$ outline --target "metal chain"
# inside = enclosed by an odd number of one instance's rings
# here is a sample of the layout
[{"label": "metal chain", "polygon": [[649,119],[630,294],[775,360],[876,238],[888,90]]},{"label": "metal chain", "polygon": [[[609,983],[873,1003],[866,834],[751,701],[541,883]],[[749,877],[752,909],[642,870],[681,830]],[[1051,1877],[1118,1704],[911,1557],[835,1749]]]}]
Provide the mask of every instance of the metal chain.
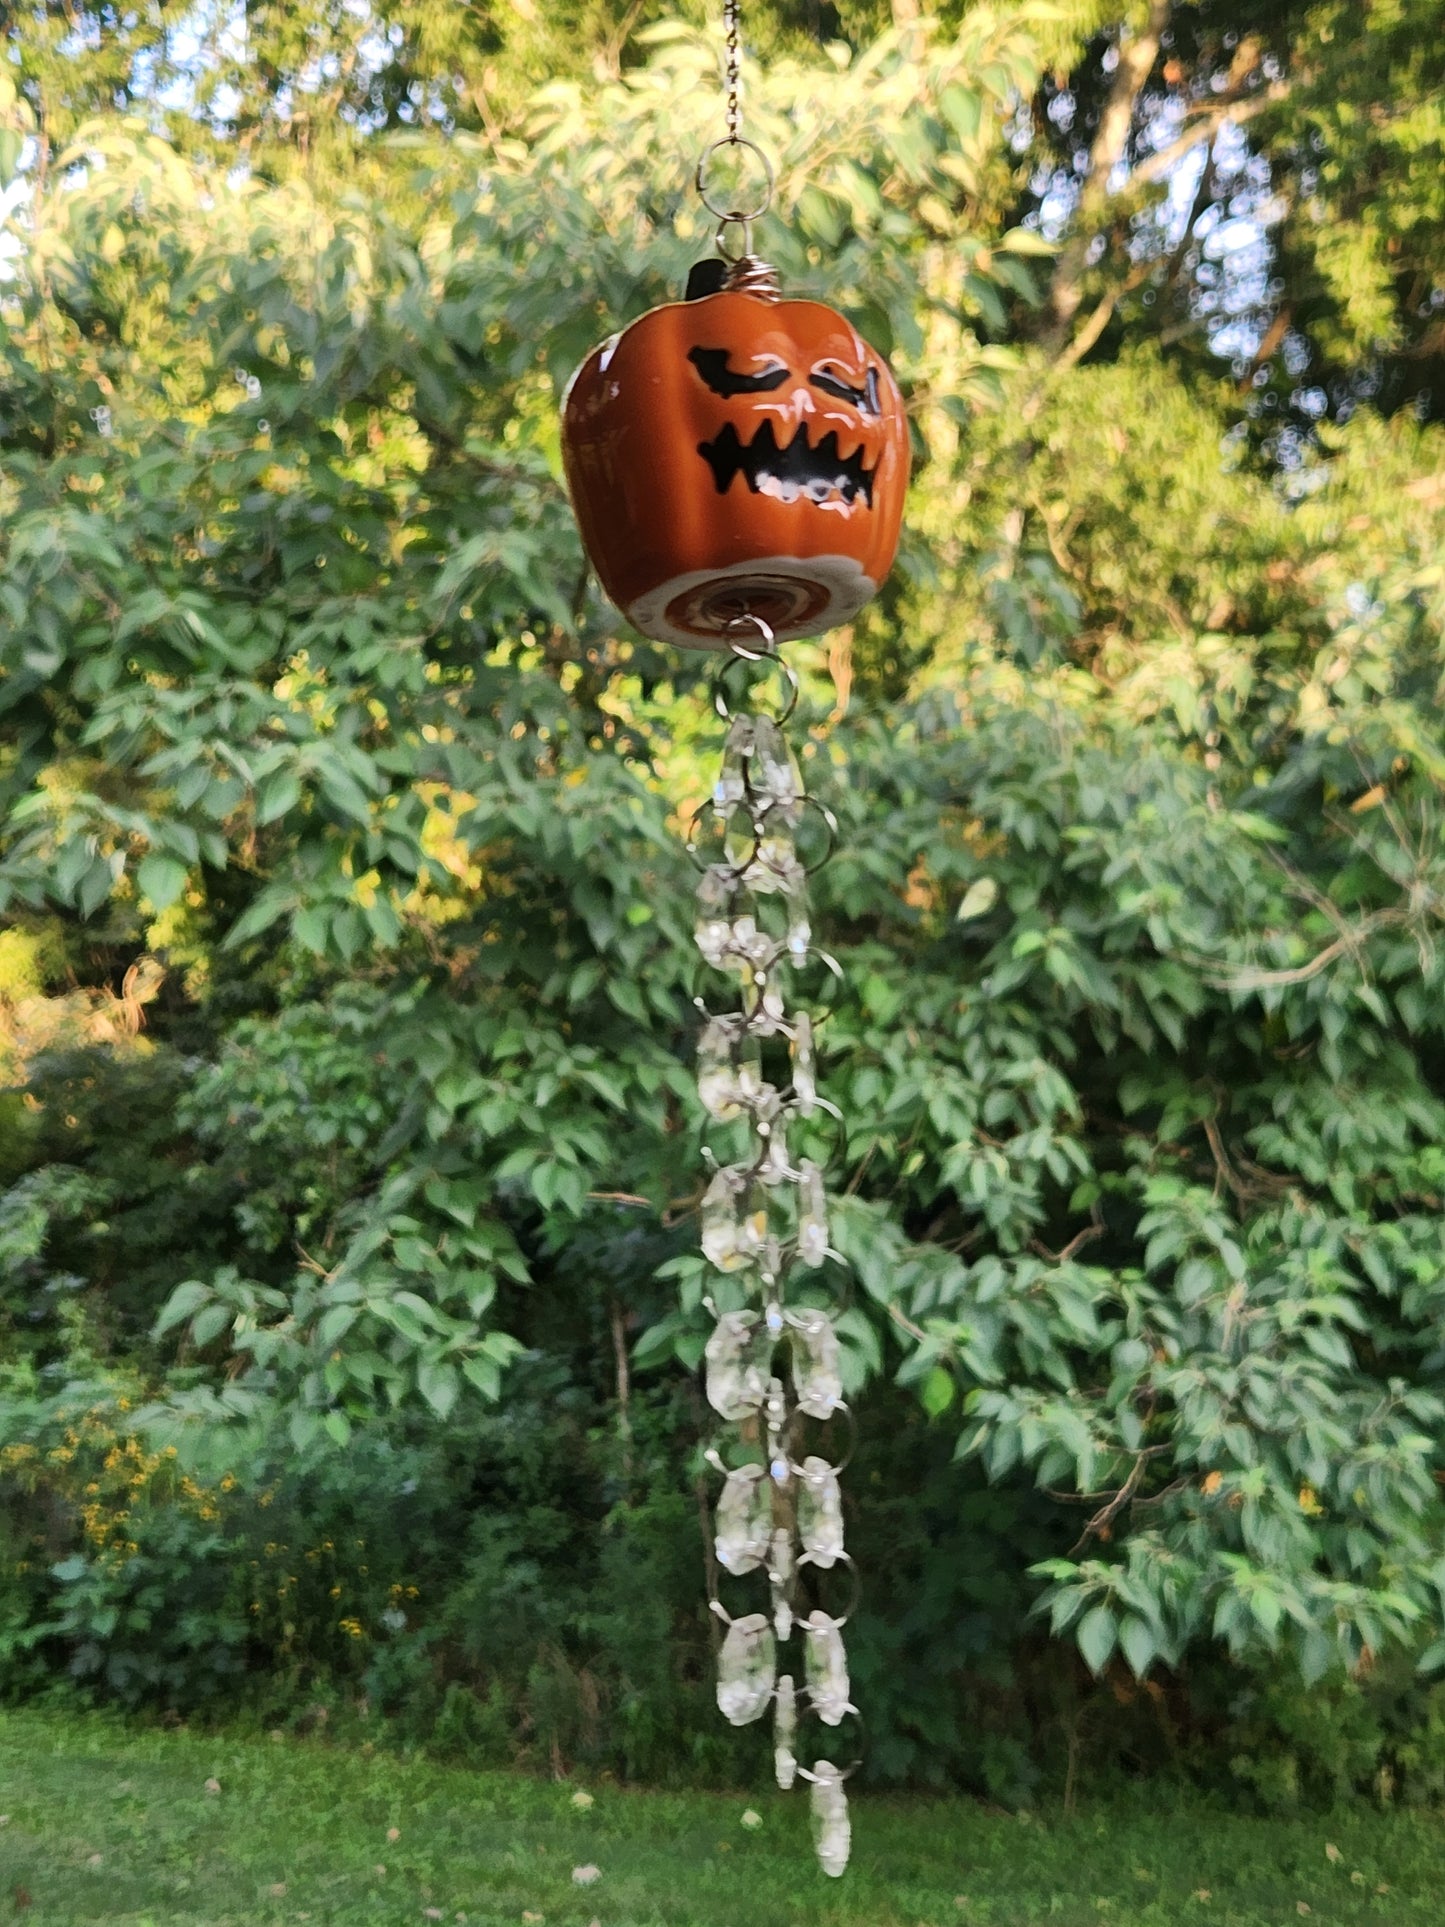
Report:
[{"label": "metal chain", "polygon": [[[759,145],[742,134],[741,0],[724,0],[724,21],[726,40],[725,98],[726,134],[705,148],[695,169],[695,185],[705,208],[718,219],[715,247],[729,268],[727,286],[775,299],[778,291],[775,272],[752,255],[752,224],[769,210],[774,182],[772,167]],[[709,181],[709,163],[724,148],[731,149],[739,168],[737,179],[726,182]],[[742,174],[744,155],[762,176],[749,201]]]},{"label": "metal chain", "polygon": [[[852,1419],[843,1398],[839,1336],[827,1291],[836,1274],[819,1132],[842,1134],[839,1111],[818,1091],[815,1019],[789,997],[790,977],[813,962],[841,974],[812,941],[806,881],[831,853],[836,823],[805,787],[783,731],[798,697],[798,681],[761,619],[741,615],[730,628],[731,655],[717,675],[713,702],[729,728],[713,796],[695,818],[689,848],[701,872],[695,940],[704,959],[737,985],[735,1007],[715,1013],[699,1000],[704,1022],[698,1049],[698,1094],[710,1120],[746,1133],[740,1154],[723,1164],[707,1152],[711,1177],[702,1204],[702,1248],[717,1277],[705,1302],[717,1321],[706,1348],[707,1402],[736,1429],[707,1459],[724,1480],[713,1519],[718,1572],[766,1580],[769,1610],[734,1614],[715,1596],[710,1606],[727,1629],[718,1661],[717,1702],[725,1718],[739,1726],[773,1715],[775,1778],[785,1790],[801,1779],[810,1785],[815,1845],[825,1873],[840,1875],[849,1857],[850,1828],[844,1784],[855,1763],[799,1759],[798,1722],[806,1713],[831,1730],[855,1716],[841,1631],[856,1603],[856,1572],[844,1546],[840,1476],[850,1452]],[[734,707],[735,683],[761,673],[782,678],[784,698],[772,713],[749,690]]]},{"label": "metal chain", "polygon": [[740,93],[740,0],[725,0],[724,13],[727,64],[726,69],[727,103],[726,109],[727,141],[735,146],[740,141],[742,119]]}]

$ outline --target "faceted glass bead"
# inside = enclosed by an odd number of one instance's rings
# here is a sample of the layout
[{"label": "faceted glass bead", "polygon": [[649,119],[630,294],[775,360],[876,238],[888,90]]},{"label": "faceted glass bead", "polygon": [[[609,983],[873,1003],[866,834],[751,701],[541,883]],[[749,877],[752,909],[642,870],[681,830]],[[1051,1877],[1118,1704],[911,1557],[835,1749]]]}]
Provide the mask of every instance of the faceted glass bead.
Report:
[{"label": "faceted glass bead", "polygon": [[725,1419],[738,1420],[758,1410],[767,1396],[768,1378],[766,1367],[770,1344],[760,1344],[761,1321],[749,1310],[723,1313],[705,1348],[706,1394],[710,1405]]},{"label": "faceted glass bead", "polygon": [[[787,1027],[787,1015],[781,986],[766,972],[760,982],[755,976],[749,988],[754,993],[746,999],[748,1007],[743,1015],[749,1037],[760,1039],[776,1035]],[[765,1003],[764,992],[769,992]]]},{"label": "faceted glass bead", "polygon": [[773,1376],[768,1379],[765,1396],[765,1413],[769,1436],[770,1467],[774,1481],[785,1486],[791,1474],[791,1467],[781,1448],[781,1435],[788,1422],[788,1408],[785,1388],[780,1378]]},{"label": "faceted glass bead", "polygon": [[806,880],[806,873],[791,836],[781,829],[767,831],[758,838],[741,874],[742,885],[764,895],[780,894],[792,896],[801,890]]},{"label": "faceted glass bead", "polygon": [[765,1466],[749,1465],[729,1471],[715,1509],[715,1549],[719,1563],[729,1572],[739,1577],[758,1568],[769,1555],[772,1535],[771,1495]]},{"label": "faceted glass bead", "polygon": [[793,1538],[787,1527],[780,1526],[772,1531],[769,1545],[768,1560],[769,1577],[776,1584],[785,1585],[792,1578],[795,1564]]},{"label": "faceted glass bead", "polygon": [[695,926],[694,935],[700,954],[712,967],[737,969],[749,983],[760,969],[765,969],[776,953],[777,945],[774,939],[758,928],[755,917],[749,913],[732,918],[701,917]]},{"label": "faceted glass bead", "polygon": [[741,1106],[735,1094],[736,1075],[733,1060],[733,1040],[729,1027],[714,1019],[705,1026],[698,1045],[698,1091],[704,1106],[713,1117],[726,1121],[741,1114]]},{"label": "faceted glass bead", "polygon": [[731,925],[727,919],[712,917],[701,917],[695,925],[694,936],[697,947],[704,960],[715,968],[723,968],[731,935]]},{"label": "faceted glass bead", "polygon": [[805,1675],[811,1705],[818,1718],[826,1725],[837,1726],[850,1709],[850,1684],[844,1647],[839,1623],[820,1609],[816,1609],[799,1621],[805,1643]]},{"label": "faceted glass bead", "polygon": [[839,1342],[831,1319],[821,1310],[809,1309],[786,1314],[792,1333],[792,1376],[798,1408],[811,1417],[826,1419],[843,1404]]},{"label": "faceted glass bead", "polygon": [[782,1027],[786,1017],[786,1005],[781,986],[774,980],[766,980],[755,975],[753,981],[756,986],[756,1000],[755,1013],[751,1019],[751,1027],[757,1035],[773,1035]]},{"label": "faceted glass bead", "polygon": [[789,1593],[795,1565],[795,1552],[792,1533],[788,1528],[780,1526],[773,1531],[769,1553],[768,1574],[771,1590],[774,1628],[779,1641],[791,1637],[794,1615]]},{"label": "faceted glass bead", "polygon": [[696,889],[696,899],[703,908],[713,910],[724,910],[730,907],[739,887],[737,875],[729,864],[715,864],[709,866],[703,873]]},{"label": "faceted glass bead", "polygon": [[795,1782],[797,1770],[796,1748],[797,1732],[797,1709],[794,1682],[791,1674],[783,1674],[777,1681],[775,1701],[774,1765],[776,1782],[781,1790],[789,1791]]},{"label": "faceted glass bead", "polygon": [[730,1622],[718,1659],[717,1704],[724,1717],[734,1725],[748,1724],[761,1717],[773,1697],[776,1665],[776,1643],[773,1629],[764,1615],[756,1612]]},{"label": "faceted glass bead", "polygon": [[841,1774],[830,1761],[819,1759],[813,1768],[810,1804],[815,1851],[822,1870],[831,1877],[839,1877],[845,1872],[851,1852],[851,1831],[846,1794]]},{"label": "faceted glass bead", "polygon": [[837,1472],[827,1461],[817,1455],[809,1455],[803,1463],[797,1489],[797,1514],[799,1535],[805,1551],[813,1564],[826,1569],[832,1567],[845,1551],[841,1493]]},{"label": "faceted glass bead", "polygon": [[756,859],[758,842],[760,833],[747,810],[739,809],[728,819],[723,840],[724,858],[734,873],[739,889],[748,890],[754,888],[750,871]]}]

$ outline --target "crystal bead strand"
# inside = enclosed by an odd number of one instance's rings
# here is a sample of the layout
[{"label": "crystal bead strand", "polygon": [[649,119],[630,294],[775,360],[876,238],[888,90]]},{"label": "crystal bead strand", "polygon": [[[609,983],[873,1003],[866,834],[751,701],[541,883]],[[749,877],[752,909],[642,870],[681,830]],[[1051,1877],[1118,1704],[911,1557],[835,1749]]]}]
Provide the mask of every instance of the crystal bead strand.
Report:
[{"label": "crystal bead strand", "polygon": [[[737,1427],[737,1443],[762,1450],[762,1461],[732,1465],[715,1449],[707,1457],[723,1480],[713,1519],[718,1567],[736,1578],[760,1572],[767,1580],[769,1609],[733,1617],[716,1597],[710,1605],[726,1627],[718,1664],[717,1701],[724,1718],[744,1726],[773,1711],[775,1777],[785,1791],[800,1777],[810,1784],[814,1838],[820,1864],[828,1875],[842,1875],[851,1849],[844,1769],[825,1757],[803,1765],[798,1753],[798,1716],[809,1714],[831,1729],[853,1712],[842,1630],[847,1615],[800,1607],[800,1578],[851,1563],[844,1549],[839,1466],[801,1446],[806,1429],[844,1413],[838,1335],[830,1311],[789,1299],[807,1273],[816,1285],[831,1251],[823,1169],[813,1158],[789,1156],[789,1126],[837,1111],[817,1090],[813,1020],[787,1001],[789,976],[813,954],[798,833],[808,809],[818,814],[832,839],[833,820],[804,790],[799,768],[781,732],[798,694],[796,677],[778,657],[766,624],[746,616],[716,685],[715,703],[728,725],[721,769],[708,806],[719,859],[701,863],[696,940],[703,958],[738,984],[738,1007],[719,1014],[706,1010],[698,1051],[698,1089],[705,1111],[719,1123],[745,1122],[751,1139],[745,1158],[715,1167],[702,1202],[702,1250],[728,1284],[725,1306],[707,1298],[717,1322],[705,1350],[706,1393],[714,1412]],[[779,716],[729,707],[728,678],[739,662],[776,670],[790,691]],[[779,1063],[785,1045],[791,1073],[781,1088],[764,1076],[765,1044]],[[801,1665],[786,1658],[795,1641],[801,1645]]]}]

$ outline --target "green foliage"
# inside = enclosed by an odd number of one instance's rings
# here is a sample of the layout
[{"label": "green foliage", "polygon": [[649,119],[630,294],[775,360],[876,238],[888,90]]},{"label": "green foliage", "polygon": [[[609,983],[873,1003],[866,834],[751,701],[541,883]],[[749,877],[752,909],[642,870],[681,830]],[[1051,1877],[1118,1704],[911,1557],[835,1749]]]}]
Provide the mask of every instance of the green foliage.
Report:
[{"label": "green foliage", "polygon": [[1305,460],[1321,418],[1345,422],[1362,403],[1439,422],[1445,315],[1445,123],[1440,106],[1444,76],[1434,0],[1263,6],[1240,0],[1181,0],[1151,9],[1067,8],[1066,51],[1029,105],[1030,171],[1023,202],[1047,232],[1063,231],[1062,265],[1042,335],[1070,368],[1082,351],[1111,361],[1140,337],[1156,339],[1180,366],[1237,383],[1236,407],[1254,443],[1287,468]]},{"label": "green foliage", "polygon": [[1330,1808],[1353,1794],[1367,1794],[1383,1807],[1395,1803],[1436,1807],[1445,1788],[1445,1693],[1437,1684],[1422,1693],[1408,1665],[1394,1659],[1354,1680],[1336,1680],[1302,1696],[1289,1681],[1262,1676],[1238,1695],[1230,1740],[1239,1749],[1230,1760],[1232,1772],[1266,1808],[1278,1812]]},{"label": "green foliage", "polygon": [[[696,1580],[703,1559],[696,1487],[697,1415],[674,1387],[631,1402],[626,1438],[600,1421],[602,1401],[584,1373],[533,1353],[513,1370],[504,1412],[456,1414],[443,1434],[418,1414],[360,1428],[343,1452],[323,1437],[304,1455],[262,1429],[218,1428],[179,1447],[148,1445],[135,1383],[99,1376],[49,1391],[33,1371],[6,1375],[0,1448],[7,1692],[13,1697],[57,1678],[105,1699],[214,1716],[223,1706],[267,1725],[380,1734],[480,1763],[520,1762],[657,1780],[728,1781],[749,1770],[756,1743],[716,1722],[711,1679],[712,1626]],[[957,1778],[1014,1798],[1034,1783],[1025,1705],[1005,1654],[1029,1605],[1027,1525],[1015,1496],[970,1483],[961,1503],[948,1440],[897,1396],[876,1399],[858,1464],[862,1500],[854,1540],[887,1587],[859,1620],[855,1668],[869,1695],[875,1777],[943,1783]],[[892,1498],[898,1478],[917,1493],[917,1506],[902,1514]],[[955,1681],[955,1703],[938,1701],[940,1669]],[[975,1730],[959,1731],[958,1698],[972,1710]]]},{"label": "green foliage", "polygon": [[1268,131],[1284,165],[1279,172],[1291,200],[1291,220],[1283,241],[1306,301],[1318,316],[1315,326],[1325,356],[1335,362],[1364,360],[1383,349],[1440,357],[1440,322],[1430,294],[1445,284],[1445,116],[1440,100],[1445,77],[1432,6],[1389,0],[1356,8],[1329,3],[1308,8],[1299,33],[1298,71]]},{"label": "green foliage", "polygon": [[[398,69],[287,95],[306,21],[266,11],[247,169],[214,119],[139,122],[105,106],[113,41],[52,108],[62,41],[44,22],[23,34],[11,133],[45,132],[11,213],[15,270],[0,292],[0,1045],[5,1063],[0,1325],[7,1343],[4,1635],[27,1690],[58,1666],[128,1702],[189,1707],[239,1692],[268,1719],[314,1704],[484,1758],[577,1761],[634,1775],[726,1776],[745,1758],[710,1719],[694,1473],[706,1419],[680,1388],[703,1343],[689,870],[678,838],[716,739],[701,668],[627,635],[590,587],[559,479],[556,399],[592,340],[673,291],[706,245],[687,174],[715,90],[714,49],[683,26],[650,26],[639,58],[525,83],[550,42],[529,44],[428,42],[437,61],[503,62],[506,119],[430,132]],[[1238,393],[1160,338],[1113,340],[1095,361],[1029,345],[1051,264],[1022,209],[1030,100],[1100,14],[973,6],[955,26],[813,51],[790,16],[748,113],[779,165],[778,215],[763,238],[792,286],[834,298],[893,356],[910,398],[918,462],[901,571],[856,632],[799,652],[804,763],[843,827],[817,910],[847,980],[820,1046],[848,1139],[834,1241],[856,1284],[842,1334],[864,1439],[849,1542],[879,1582],[855,1644],[874,1772],[1023,1796],[1116,1698],[1134,1696],[1099,1760],[1159,1753],[1153,1673],[1273,1802],[1437,1775],[1435,1688],[1366,1706],[1371,1667],[1442,1661],[1442,872],[1445,450],[1439,428],[1361,410],[1267,470]],[[1188,1670],[1211,1645],[1275,1678],[1239,1730]],[[143,1466],[141,1517],[110,1501],[111,1451]],[[1389,133],[1349,136],[1400,169],[1405,109]],[[1336,303],[1335,340],[1381,325]],[[1314,113],[1302,69],[1278,112]],[[405,60],[448,24],[427,8]],[[1420,201],[1421,276],[1439,223]]]}]

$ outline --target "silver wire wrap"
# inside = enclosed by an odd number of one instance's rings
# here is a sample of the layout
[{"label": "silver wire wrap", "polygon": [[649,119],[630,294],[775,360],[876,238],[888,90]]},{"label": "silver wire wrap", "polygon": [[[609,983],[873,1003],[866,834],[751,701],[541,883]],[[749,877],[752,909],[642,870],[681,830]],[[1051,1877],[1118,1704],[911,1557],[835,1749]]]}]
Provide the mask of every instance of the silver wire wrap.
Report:
[{"label": "silver wire wrap", "polygon": [[[735,1616],[714,1596],[710,1607],[727,1629],[719,1654],[717,1700],[724,1717],[741,1726],[773,1713],[775,1777],[784,1790],[800,1778],[811,1786],[815,1843],[823,1871],[840,1876],[849,1860],[850,1826],[843,1782],[854,1766],[798,1759],[798,1718],[807,1714],[831,1730],[855,1714],[841,1632],[856,1597],[856,1573],[844,1548],[840,1471],[826,1447],[839,1432],[850,1443],[851,1417],[843,1400],[839,1339],[827,1291],[832,1253],[822,1160],[840,1114],[818,1090],[813,1018],[787,995],[792,974],[814,963],[839,975],[837,965],[813,945],[807,902],[807,877],[831,855],[837,823],[805,789],[782,729],[797,702],[798,682],[761,619],[740,614],[730,626],[731,653],[714,681],[714,706],[727,725],[722,765],[711,798],[695,816],[688,846],[700,871],[695,937],[703,959],[737,986],[734,1007],[714,1012],[700,998],[699,1096],[712,1124],[730,1127],[734,1142],[729,1163],[706,1151],[711,1176],[702,1202],[702,1249],[718,1277],[705,1302],[717,1321],[705,1353],[706,1396],[714,1411],[734,1428],[724,1450],[707,1454],[722,1483],[712,1519],[718,1571],[766,1581],[768,1609]],[[782,677],[784,697],[775,713],[757,704],[759,673]]]}]

